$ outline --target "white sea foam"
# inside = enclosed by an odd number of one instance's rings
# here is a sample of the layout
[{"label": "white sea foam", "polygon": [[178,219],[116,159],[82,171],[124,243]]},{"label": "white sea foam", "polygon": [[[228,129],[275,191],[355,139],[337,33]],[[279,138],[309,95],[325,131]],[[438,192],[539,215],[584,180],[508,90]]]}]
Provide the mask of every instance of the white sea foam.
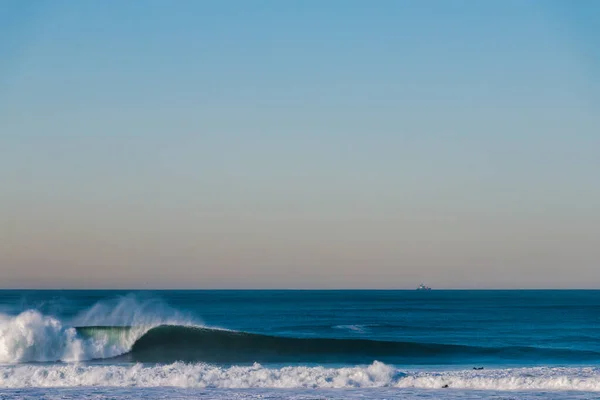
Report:
[{"label": "white sea foam", "polygon": [[486,399],[495,400],[562,400],[569,399],[587,400],[598,397],[596,393],[584,392],[542,391],[524,391],[512,392],[508,394],[496,391],[476,391],[439,389],[435,390],[425,389],[372,388],[360,389],[220,389],[198,389],[165,387],[159,388],[113,387],[81,387],[77,388],[50,388],[2,389],[2,400],[69,400],[89,399],[100,400],[136,400],[140,399],[153,400],[196,400],[200,398],[206,400],[315,400],[319,399],[338,400],[348,400],[352,399],[363,400],[388,400],[392,399],[413,400],[482,400]]},{"label": "white sea foam", "polygon": [[44,316],[33,309],[22,313],[15,317],[0,314],[0,363],[14,363],[32,361],[77,360],[82,358],[84,351],[82,342],[76,336],[76,331],[72,328],[64,327],[59,320]]},{"label": "white sea foam", "polygon": [[260,365],[221,367],[204,364],[191,364],[177,363],[159,366],[144,366],[140,364],[127,366],[109,365],[85,365],[73,364],[42,366],[24,365],[0,367],[0,387],[9,388],[49,387],[164,387],[231,389],[356,389],[381,388],[443,389],[510,391],[577,391],[600,392],[600,368],[529,368],[475,371],[414,372],[397,369],[379,362],[366,366],[335,368],[295,366],[279,368],[266,368]]},{"label": "white sea foam", "polygon": [[397,381],[393,386],[405,388],[441,388],[445,387],[455,389],[508,391],[527,390],[541,391],[545,390],[576,391],[584,391],[595,392],[600,391],[600,369],[591,367],[579,368],[537,367],[539,368],[525,368],[499,369],[479,371],[467,370],[463,371],[421,372],[408,374]]},{"label": "white sea foam", "polygon": [[63,365],[37,366],[23,365],[0,368],[0,386],[9,388],[28,387],[112,386],[125,386],[148,387],[166,386],[212,388],[316,388],[381,387],[388,386],[393,382],[395,371],[392,367],[378,362],[366,367],[329,368],[319,367],[286,367],[278,369],[269,369],[257,364],[250,366],[217,367],[205,364],[192,364],[176,363],[168,365],[147,367],[138,364],[131,366],[88,366],[73,364]]}]

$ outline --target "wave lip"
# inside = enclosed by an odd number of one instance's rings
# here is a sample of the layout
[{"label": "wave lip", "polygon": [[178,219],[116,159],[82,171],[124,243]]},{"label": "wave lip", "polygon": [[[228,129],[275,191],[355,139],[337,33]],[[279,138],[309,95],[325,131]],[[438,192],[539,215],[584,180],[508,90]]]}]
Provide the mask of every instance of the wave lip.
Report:
[{"label": "wave lip", "polygon": [[505,391],[525,390],[540,391],[573,391],[600,392],[600,368],[524,368],[477,371],[411,372],[402,371],[380,362],[375,362],[370,365],[340,368],[312,367],[301,366],[277,368],[266,368],[260,365],[222,367],[205,364],[193,364],[177,363],[165,365],[145,366],[138,364],[129,366],[107,365],[85,365],[74,364],[42,366],[38,365],[20,365],[0,368],[0,387],[7,388],[46,387],[163,387],[240,389],[255,388],[308,388],[312,389],[377,388],[397,388],[482,390]]}]

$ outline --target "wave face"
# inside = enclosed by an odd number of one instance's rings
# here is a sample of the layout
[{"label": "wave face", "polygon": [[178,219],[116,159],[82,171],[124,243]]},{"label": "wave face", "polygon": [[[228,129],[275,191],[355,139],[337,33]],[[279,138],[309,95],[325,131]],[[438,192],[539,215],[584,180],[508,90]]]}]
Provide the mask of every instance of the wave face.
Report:
[{"label": "wave face", "polygon": [[63,365],[25,365],[0,367],[0,387],[7,388],[48,387],[80,387],[84,386],[107,387],[162,387],[247,389],[252,388],[303,388],[307,389],[354,388],[382,388],[457,389],[507,391],[524,390],[573,391],[600,392],[600,368],[526,368],[474,371],[469,370],[433,372],[405,372],[380,362],[375,362],[367,366],[337,368],[294,366],[279,368],[266,368],[260,365],[223,367],[205,364],[191,364],[179,363],[155,366],[145,366],[138,364],[132,366],[67,364]]},{"label": "wave face", "polygon": [[369,363],[375,360],[388,360],[397,364],[408,363],[451,363],[452,359],[463,357],[483,361],[487,358],[525,359],[537,356],[549,358],[564,359],[572,358],[583,359],[600,359],[600,355],[594,352],[526,347],[484,347],[444,344],[382,341],[358,339],[295,338],[264,335],[194,326],[163,325],[144,330],[134,327],[82,327],[76,328],[79,337],[100,341],[106,345],[123,349],[130,346],[122,358],[127,361],[153,363],[171,363],[176,361],[218,363],[330,363]]}]

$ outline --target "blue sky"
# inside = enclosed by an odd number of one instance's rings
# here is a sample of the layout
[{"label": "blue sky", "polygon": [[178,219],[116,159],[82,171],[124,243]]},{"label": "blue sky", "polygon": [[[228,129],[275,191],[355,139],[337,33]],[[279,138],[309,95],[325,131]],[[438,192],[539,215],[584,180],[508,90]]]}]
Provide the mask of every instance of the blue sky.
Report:
[{"label": "blue sky", "polygon": [[5,1],[0,4],[0,218],[0,266],[3,270],[2,287],[383,287],[412,287],[422,281],[436,287],[598,287],[600,223],[600,27],[600,5],[593,1],[378,1],[211,1],[79,1]]}]

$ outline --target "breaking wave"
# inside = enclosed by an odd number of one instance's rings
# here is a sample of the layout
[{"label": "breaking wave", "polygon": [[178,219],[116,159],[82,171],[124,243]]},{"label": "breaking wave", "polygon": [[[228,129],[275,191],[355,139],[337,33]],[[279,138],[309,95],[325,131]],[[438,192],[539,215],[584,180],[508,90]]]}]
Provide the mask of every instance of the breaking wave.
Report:
[{"label": "breaking wave", "polygon": [[[66,323],[55,317],[44,315],[36,310],[27,310],[16,316],[0,314],[0,363],[11,364],[29,362],[69,361],[78,361],[109,358],[128,353],[136,340],[153,328],[165,324],[174,324],[182,326],[198,325],[198,322],[156,300],[141,301],[134,296],[126,296],[109,301],[98,303],[88,310],[74,317],[71,323]],[[87,324],[116,326],[93,335],[83,334],[74,326]]]},{"label": "breaking wave", "polygon": [[589,361],[600,360],[600,354],[595,352],[533,347],[484,347],[461,345],[412,342],[398,342],[361,339],[299,338],[272,336],[189,325],[92,326],[72,327],[63,327],[60,321],[28,310],[0,327],[0,363],[17,363],[35,361],[73,361],[115,358],[128,362],[171,363],[178,361],[232,364],[273,363],[368,363],[378,360],[400,364],[407,363],[451,364],[462,358],[482,362],[492,358],[510,360],[529,359],[536,356],[546,359]]},{"label": "breaking wave", "polygon": [[105,386],[118,387],[174,387],[197,388],[383,388],[400,388],[494,390],[600,391],[600,368],[527,368],[475,371],[405,372],[380,362],[375,362],[366,366],[337,368],[294,366],[279,368],[266,368],[260,365],[221,367],[212,365],[176,363],[166,365],[148,366],[137,364],[131,366],[66,364],[62,365],[24,365],[0,367],[0,388]]},{"label": "breaking wave", "polygon": [[[354,365],[371,363],[376,360],[391,364],[457,364],[505,361],[526,361],[538,359],[556,363],[575,361],[579,363],[600,361],[600,352],[529,346],[489,347],[421,342],[371,340],[359,338],[301,338],[274,336],[206,327],[201,323],[155,300],[142,301],[130,295],[111,301],[99,303],[83,313],[72,318],[68,323],[34,310],[26,311],[16,316],[0,315],[0,364],[16,364],[29,362],[84,361],[111,359],[124,362],[170,364],[178,361],[200,363],[250,365],[254,363],[303,364],[309,365],[328,364]],[[364,326],[351,325],[339,327],[343,329],[358,329]]]}]

